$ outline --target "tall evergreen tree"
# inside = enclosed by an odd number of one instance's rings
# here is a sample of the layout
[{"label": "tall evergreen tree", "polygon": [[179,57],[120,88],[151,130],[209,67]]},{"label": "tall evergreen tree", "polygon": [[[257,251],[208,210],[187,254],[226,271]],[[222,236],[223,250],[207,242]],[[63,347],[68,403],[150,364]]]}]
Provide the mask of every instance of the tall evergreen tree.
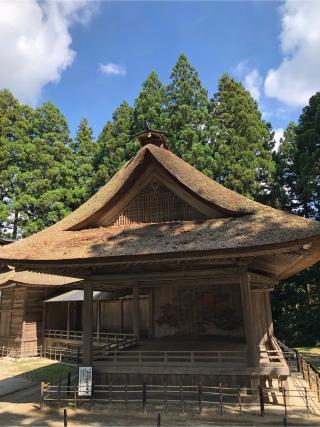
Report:
[{"label": "tall evergreen tree", "polygon": [[275,207],[291,212],[295,211],[294,207],[297,195],[296,194],[296,183],[297,177],[295,169],[296,141],[296,136],[297,126],[295,122],[291,121],[288,125],[280,142],[279,151],[274,153],[274,158],[276,166],[275,180],[272,195],[274,208]]},{"label": "tall evergreen tree", "polygon": [[94,141],[92,128],[90,127],[86,118],[83,118],[80,122],[76,135],[72,143],[72,149],[74,156],[74,160],[76,172],[77,190],[77,194],[76,196],[80,204],[87,200],[90,194],[90,184],[93,177],[93,164],[96,146]]},{"label": "tall evergreen tree", "polygon": [[71,141],[67,121],[60,111],[51,102],[47,102],[35,110],[32,126],[35,153],[30,159],[29,165],[32,172],[32,180],[29,181],[24,194],[24,200],[21,206],[24,212],[24,218],[21,224],[22,235],[27,235],[35,232],[58,221],[71,211],[71,209],[78,205],[76,186],[76,173],[73,154],[71,148]]},{"label": "tall evergreen tree", "polygon": [[155,71],[152,71],[142,85],[142,89],[134,104],[133,117],[133,131],[136,133],[140,131],[144,128],[144,124],[146,120],[150,122],[152,128],[161,130],[165,128],[165,117],[164,113],[165,95],[165,88]]},{"label": "tall evergreen tree", "polygon": [[273,134],[269,124],[263,121],[257,103],[241,83],[237,82],[225,73],[219,81],[218,90],[211,101],[211,137],[214,160],[214,169],[213,178],[227,187],[249,197],[254,197],[261,200],[265,199],[270,190],[273,178],[274,168],[271,152],[273,145]]},{"label": "tall evergreen tree", "polygon": [[23,203],[25,199],[26,186],[31,178],[30,167],[30,162],[35,151],[32,141],[32,125],[31,127],[33,113],[31,108],[20,104],[7,89],[0,91],[0,195],[1,198],[0,207],[1,234],[10,236],[14,238],[18,236],[19,225],[23,214]]},{"label": "tall evergreen tree", "polygon": [[297,212],[302,215],[308,218],[313,218],[320,219],[320,128],[320,92],[318,92],[310,98],[309,103],[302,111],[297,129],[295,163],[297,179],[296,185],[297,201]]},{"label": "tall evergreen tree", "polygon": [[170,147],[176,154],[192,165],[206,174],[211,176],[212,170],[212,150],[209,143],[208,132],[208,105],[209,107],[207,92],[201,83],[198,75],[195,69],[188,61],[187,57],[182,54],[179,58],[171,73],[171,81],[168,85],[166,91],[166,129],[168,133]]},{"label": "tall evergreen tree", "polygon": [[129,160],[134,156],[140,147],[139,143],[132,138],[133,111],[126,101],[121,103],[114,113],[112,122],[107,122],[97,141],[97,147],[93,163],[95,172],[92,182],[92,192],[96,191],[103,185]]},{"label": "tall evergreen tree", "polygon": [[[320,92],[310,98],[309,105],[304,108],[300,117],[298,126],[291,122],[288,126],[276,157],[277,165],[278,186],[283,189],[278,199],[280,207],[308,218],[319,219],[320,173]],[[320,302],[320,263],[313,266],[277,286],[273,296],[273,306],[276,331],[277,335],[289,345],[316,345],[320,340],[320,320],[319,316]]]}]

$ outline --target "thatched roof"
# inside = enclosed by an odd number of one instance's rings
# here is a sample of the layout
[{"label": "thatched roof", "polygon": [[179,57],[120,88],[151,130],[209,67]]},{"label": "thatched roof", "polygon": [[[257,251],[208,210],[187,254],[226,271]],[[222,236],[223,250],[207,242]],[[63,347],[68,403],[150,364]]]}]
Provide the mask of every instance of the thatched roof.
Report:
[{"label": "thatched roof", "polygon": [[[215,252],[233,252],[250,248],[260,249],[264,247],[292,245],[296,242],[308,242],[320,239],[320,224],[316,222],[282,212],[255,202],[220,185],[203,174],[166,149],[149,144],[142,148],[134,158],[129,162],[95,195],[74,212],[58,223],[24,240],[19,241],[0,249],[0,258],[8,263],[16,261],[51,261],[101,258],[112,258],[149,255],[208,251]],[[151,224],[138,224],[134,225],[90,228],[90,223],[104,212],[116,205],[151,164],[160,169],[168,178],[201,202],[221,213],[221,218],[211,219],[197,222],[193,221]]]},{"label": "thatched roof", "polygon": [[42,286],[53,286],[51,287],[59,286],[63,286],[77,283],[82,281],[80,278],[70,277],[52,274],[39,273],[31,271],[21,271],[16,272],[15,269],[8,269],[8,270],[0,274],[0,285],[7,285],[8,283],[25,285]]}]

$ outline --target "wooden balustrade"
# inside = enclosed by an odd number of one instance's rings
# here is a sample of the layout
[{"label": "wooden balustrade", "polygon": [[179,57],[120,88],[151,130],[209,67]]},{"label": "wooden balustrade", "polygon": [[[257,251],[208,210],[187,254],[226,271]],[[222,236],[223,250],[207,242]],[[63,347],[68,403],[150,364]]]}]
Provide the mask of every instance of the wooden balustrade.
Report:
[{"label": "wooden balustrade", "polygon": [[[47,338],[59,339],[64,340],[75,340],[82,341],[83,337],[83,332],[79,331],[69,330],[71,331],[64,330],[46,329],[44,332],[44,336]],[[133,334],[125,333],[120,333],[98,332],[93,332],[93,340],[97,342],[107,342],[111,341],[124,340],[133,337]]]},{"label": "wooden balustrade", "polygon": [[246,365],[247,360],[245,351],[123,351],[125,350],[119,351],[115,350],[105,354],[104,359],[109,363],[113,363],[129,365],[141,364],[155,366],[157,365],[162,366],[172,365],[177,366],[182,365],[208,365],[215,364]]}]

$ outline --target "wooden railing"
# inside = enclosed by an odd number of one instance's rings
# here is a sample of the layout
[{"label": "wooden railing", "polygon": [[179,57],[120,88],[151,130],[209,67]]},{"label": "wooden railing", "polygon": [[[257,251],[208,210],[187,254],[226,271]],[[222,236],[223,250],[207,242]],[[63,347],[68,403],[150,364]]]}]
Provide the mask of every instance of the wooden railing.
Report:
[{"label": "wooden railing", "polygon": [[304,380],[307,381],[311,390],[317,393],[318,400],[320,401],[320,374],[317,370],[317,369],[313,367],[311,363],[304,358],[297,350],[296,352],[297,369],[302,375]]},{"label": "wooden railing", "polygon": [[131,347],[137,344],[137,340],[136,337],[130,336],[131,337],[126,337],[120,340],[117,336],[114,341],[109,341],[109,342],[101,346],[97,347],[94,348],[93,355],[93,359],[96,360],[102,360],[100,359],[106,360],[110,355],[126,349]]},{"label": "wooden railing", "polygon": [[260,346],[260,364],[264,365],[265,364],[269,364],[267,365],[273,364],[280,365],[278,364],[285,365],[286,365],[286,360],[280,347],[277,341],[272,337],[270,341],[267,345],[268,346]]},{"label": "wooden railing", "polygon": [[77,363],[78,365],[82,360],[82,354],[83,356],[82,346],[81,346],[77,348],[71,348],[59,346],[51,346],[45,345],[44,347],[43,345],[42,356],[44,357],[52,360],[65,361],[73,361]]},{"label": "wooden railing", "polygon": [[180,366],[181,364],[186,365],[205,365],[205,366],[213,364],[220,365],[225,365],[229,363],[231,365],[246,365],[247,360],[245,351],[113,351],[103,357],[109,364],[140,365],[142,364],[152,366]]},{"label": "wooden railing", "polygon": [[[71,331],[64,330],[46,329],[44,332],[45,337],[48,338],[58,339],[65,340],[75,340],[82,341],[83,337],[83,332],[79,331],[69,330]],[[113,341],[122,340],[133,337],[133,334],[101,332],[93,332],[93,341],[99,341],[108,342]]]}]

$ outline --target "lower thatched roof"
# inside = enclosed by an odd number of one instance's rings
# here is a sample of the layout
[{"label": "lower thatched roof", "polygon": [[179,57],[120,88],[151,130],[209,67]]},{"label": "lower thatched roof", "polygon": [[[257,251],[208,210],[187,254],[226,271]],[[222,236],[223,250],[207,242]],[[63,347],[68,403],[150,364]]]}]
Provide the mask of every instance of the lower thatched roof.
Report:
[{"label": "lower thatched roof", "polygon": [[2,284],[3,285],[7,286],[9,283],[25,285],[42,286],[53,286],[51,287],[59,286],[63,286],[78,283],[76,282],[81,282],[81,279],[73,277],[62,276],[60,275],[40,273],[32,271],[23,271],[17,272],[13,269],[6,269],[8,270],[0,274],[0,288]]},{"label": "lower thatched roof", "polygon": [[267,208],[256,213],[238,217],[214,219],[196,222],[184,222],[134,225],[123,227],[113,227],[89,229],[78,231],[55,231],[38,234],[29,238],[24,241],[20,241],[6,247],[6,256],[10,264],[10,256],[14,254],[14,259],[34,261],[66,260],[117,257],[184,252],[205,251],[239,251],[251,248],[259,248],[273,245],[285,247],[296,242],[320,240],[320,223],[278,211],[278,215],[274,214],[275,209]]}]

